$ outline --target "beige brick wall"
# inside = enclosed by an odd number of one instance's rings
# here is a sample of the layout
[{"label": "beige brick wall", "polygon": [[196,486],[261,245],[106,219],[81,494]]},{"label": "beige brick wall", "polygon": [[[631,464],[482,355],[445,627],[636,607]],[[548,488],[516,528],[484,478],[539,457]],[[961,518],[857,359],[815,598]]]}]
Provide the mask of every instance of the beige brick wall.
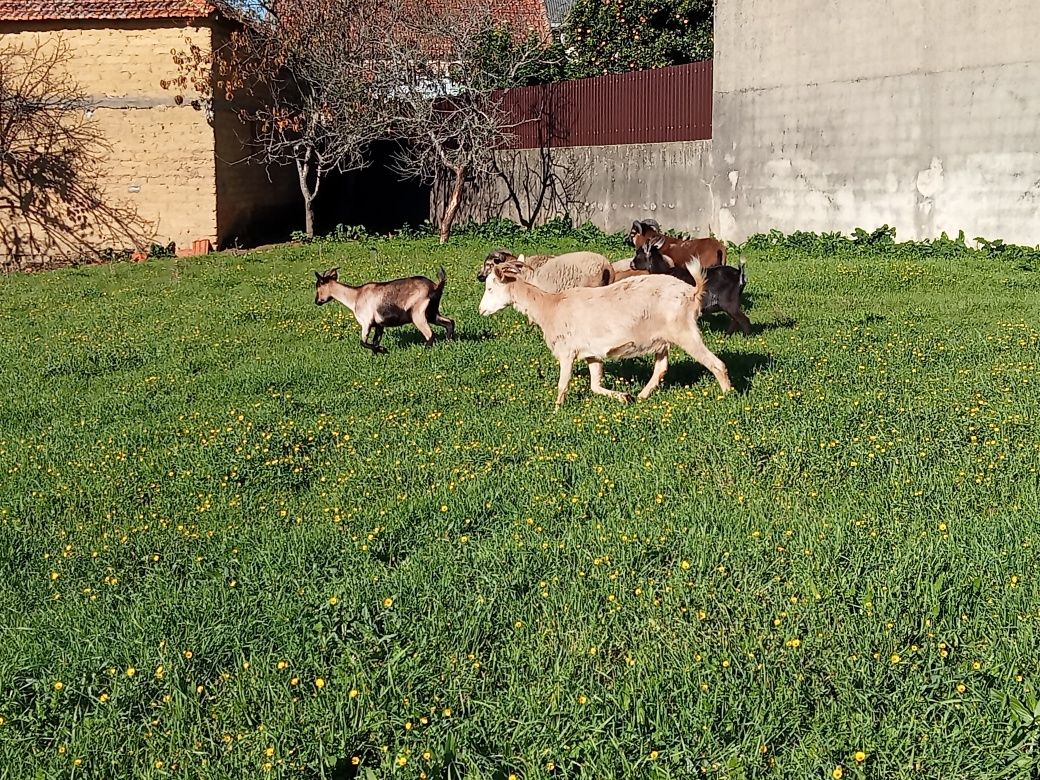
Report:
[{"label": "beige brick wall", "polygon": [[159,243],[174,241],[182,247],[201,237],[217,242],[215,151],[215,135],[204,114],[187,104],[175,106],[174,92],[161,89],[160,82],[177,75],[170,50],[185,50],[191,41],[208,51],[213,36],[207,21],[200,26],[160,21],[129,21],[121,22],[0,23],[0,39],[4,45],[62,39],[70,50],[69,75],[96,106],[92,116],[112,149],[106,155],[102,185],[112,205],[133,204],[142,220],[154,226],[154,240]]}]

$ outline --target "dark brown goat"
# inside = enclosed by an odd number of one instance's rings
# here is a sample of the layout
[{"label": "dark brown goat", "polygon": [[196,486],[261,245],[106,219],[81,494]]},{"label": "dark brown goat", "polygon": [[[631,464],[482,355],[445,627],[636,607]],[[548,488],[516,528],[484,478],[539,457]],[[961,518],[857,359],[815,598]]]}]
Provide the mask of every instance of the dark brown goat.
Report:
[{"label": "dark brown goat", "polygon": [[[741,309],[741,295],[747,282],[744,262],[742,258],[739,269],[729,266],[715,266],[704,270],[706,281],[706,292],[701,315],[722,311],[729,315],[730,322],[725,333],[730,336],[738,326],[745,336],[749,335],[751,323]],[[668,274],[693,286],[696,282],[684,265],[677,268],[670,264],[665,253],[666,244],[662,235],[643,243],[632,262],[632,268],[647,271],[652,274]]]},{"label": "dark brown goat", "polygon": [[725,245],[714,237],[687,239],[679,239],[662,234],[659,223],[653,220],[634,221],[628,238],[637,251],[648,241],[659,237],[665,240],[665,248],[664,252],[671,267],[684,268],[688,261],[695,257],[700,260],[702,268],[706,270],[712,267],[727,264],[727,251]]},{"label": "dark brown goat", "polygon": [[[433,322],[445,328],[447,338],[454,338],[454,321],[439,314],[439,307],[446,280],[445,269],[439,268],[437,283],[423,276],[414,276],[383,282],[371,282],[356,287],[339,282],[337,267],[323,272],[316,272],[316,306],[335,299],[350,309],[361,327],[361,345],[375,354],[388,352],[380,343],[385,328],[414,324],[424,337],[426,346],[432,346],[434,336],[429,324]],[[368,341],[370,329],[373,334],[372,342]]]}]

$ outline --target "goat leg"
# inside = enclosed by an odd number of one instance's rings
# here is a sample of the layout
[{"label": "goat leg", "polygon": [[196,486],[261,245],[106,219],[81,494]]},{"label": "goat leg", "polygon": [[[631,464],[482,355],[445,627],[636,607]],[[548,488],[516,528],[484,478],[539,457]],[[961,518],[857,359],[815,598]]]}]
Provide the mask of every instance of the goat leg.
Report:
[{"label": "goat leg", "polygon": [[[363,347],[372,351],[373,354],[384,354],[388,351],[380,346],[379,342],[383,334],[383,326],[370,324],[362,325],[360,342]],[[373,339],[371,343],[368,340],[370,330],[374,330]]]},{"label": "goat leg", "polygon": [[751,333],[751,323],[747,316],[738,308],[729,313],[730,319],[730,325],[727,331],[727,335],[730,335],[738,325],[746,338]]},{"label": "goat leg", "polygon": [[589,367],[591,390],[594,394],[605,395],[616,399],[624,403],[631,403],[634,399],[630,394],[609,390],[603,387],[602,383],[603,377],[603,365],[602,361],[590,357],[587,361]]},{"label": "goat leg", "polygon": [[434,339],[433,333],[423,311],[416,309],[411,312],[412,322],[425,338],[425,346],[428,347],[432,346]]},{"label": "goat leg", "polygon": [[446,334],[446,338],[450,340],[454,338],[455,324],[453,320],[438,314],[435,320],[435,323],[445,328]]},{"label": "goat leg", "polygon": [[638,395],[639,400],[645,400],[659,385],[668,370],[668,347],[655,354],[655,363],[653,372],[650,379]]},{"label": "goat leg", "polygon": [[706,367],[715,377],[723,393],[729,392],[733,389],[729,379],[727,370],[724,363],[705,346],[698,330],[695,325],[686,337],[677,344],[692,357]]},{"label": "goat leg", "polygon": [[574,357],[568,356],[560,359],[560,376],[557,388],[557,396],[555,404],[557,410],[562,406],[572,374]]}]

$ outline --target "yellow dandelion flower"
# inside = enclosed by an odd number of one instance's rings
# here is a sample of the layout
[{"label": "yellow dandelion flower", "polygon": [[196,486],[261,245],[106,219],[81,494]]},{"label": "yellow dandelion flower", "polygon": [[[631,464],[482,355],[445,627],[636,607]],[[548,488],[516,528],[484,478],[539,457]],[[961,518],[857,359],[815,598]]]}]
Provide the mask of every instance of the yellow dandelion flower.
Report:
[{"label": "yellow dandelion flower", "polygon": [[684,570],[689,570],[691,566],[690,562],[687,560],[682,560],[680,564],[680,567]]},{"label": "yellow dandelion flower", "polygon": [[393,606],[394,601],[391,597],[386,597],[383,601],[383,607],[388,609]]},{"label": "yellow dandelion flower", "polygon": [[338,602],[338,597],[334,596],[328,599],[329,603],[329,604],[334,606],[339,603]]},{"label": "yellow dandelion flower", "polygon": [[654,750],[653,750],[649,752],[649,757],[651,761],[656,761],[659,755],[658,751]]},{"label": "yellow dandelion flower", "polygon": [[320,690],[325,687],[326,681],[321,677],[316,678],[314,683],[316,688]]},{"label": "yellow dandelion flower", "polygon": [[57,580],[60,576],[59,572],[53,570],[50,574],[50,579],[53,581]]},{"label": "yellow dandelion flower", "polygon": [[404,767],[408,762],[407,757],[403,755],[399,755],[396,760],[397,767]]},{"label": "yellow dandelion flower", "polygon": [[840,765],[835,767],[832,771],[831,775],[834,780],[840,780],[843,776],[843,769]]},{"label": "yellow dandelion flower", "polygon": [[359,692],[356,688],[352,688],[349,692],[348,696],[349,696],[350,699],[354,699],[358,698],[359,694]]},{"label": "yellow dandelion flower", "polygon": [[896,664],[902,660],[900,655],[897,653],[893,653],[890,657],[891,663]]},{"label": "yellow dandelion flower", "polygon": [[956,689],[959,694],[963,694],[966,690],[966,686],[963,683],[956,685]]},{"label": "yellow dandelion flower", "polygon": [[64,687],[64,685],[62,681],[58,680],[53,683],[53,687],[55,691],[61,691]]},{"label": "yellow dandelion flower", "polygon": [[451,707],[447,707],[442,710],[442,716],[446,718],[451,717],[452,713]]},{"label": "yellow dandelion flower", "polygon": [[132,677],[136,675],[136,668],[130,665],[125,671],[126,677]]},{"label": "yellow dandelion flower", "polygon": [[299,678],[295,676],[290,679],[290,685],[295,686],[299,684]]},{"label": "yellow dandelion flower", "polygon": [[862,763],[866,760],[867,756],[865,752],[861,750],[854,752],[854,760],[858,763]]},{"label": "yellow dandelion flower", "polygon": [[183,653],[184,658],[190,660],[193,656],[193,652],[190,650],[185,650]]}]

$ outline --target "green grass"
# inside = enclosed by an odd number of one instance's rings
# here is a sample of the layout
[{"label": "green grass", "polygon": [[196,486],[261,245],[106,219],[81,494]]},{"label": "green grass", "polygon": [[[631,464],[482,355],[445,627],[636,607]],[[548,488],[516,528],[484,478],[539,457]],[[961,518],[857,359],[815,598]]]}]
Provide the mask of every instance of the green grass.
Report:
[{"label": "green grass", "polygon": [[[1040,281],[1036,273],[992,260],[910,259],[881,251],[819,258],[780,248],[749,252],[751,339],[723,338],[720,323],[706,325],[706,342],[726,363],[739,393],[721,400],[711,375],[677,351],[661,392],[630,408],[590,394],[582,366],[561,413],[552,413],[557,367],[536,330],[512,310],[481,319],[475,272],[489,244],[464,238],[446,249],[426,240],[293,247],[256,254],[87,268],[5,278],[0,293],[0,778],[474,777],[830,777],[840,765],[846,778],[1035,778],[1038,760],[1040,469]],[[457,319],[459,340],[425,350],[411,327],[386,332],[387,356],[374,357],[357,344],[358,329],[346,308],[313,306],[313,270],[337,264],[346,280],[434,272],[441,263],[449,272],[443,311]],[[608,384],[636,390],[651,372],[649,360],[607,364]],[[563,239],[523,250],[575,248]]]}]

